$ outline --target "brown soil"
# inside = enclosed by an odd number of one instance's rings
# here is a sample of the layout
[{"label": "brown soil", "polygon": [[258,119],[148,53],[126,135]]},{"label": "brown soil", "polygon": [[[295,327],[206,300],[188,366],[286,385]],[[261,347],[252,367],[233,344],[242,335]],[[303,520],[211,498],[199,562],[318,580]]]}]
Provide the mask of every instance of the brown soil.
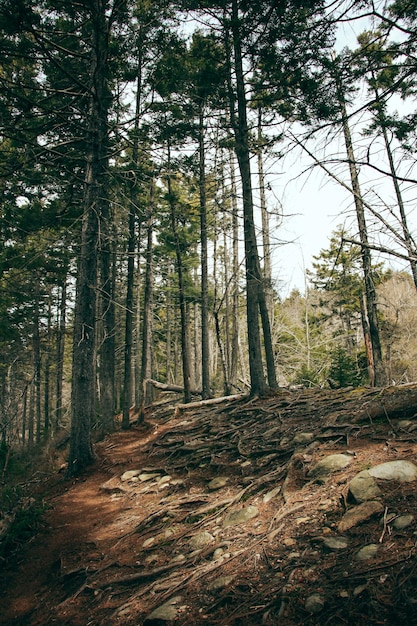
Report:
[{"label": "brown soil", "polygon": [[[404,530],[395,530],[390,523],[381,524],[381,514],[343,534],[350,540],[346,550],[326,552],[322,538],[340,535],[336,526],[349,506],[348,482],[356,473],[377,463],[399,459],[416,462],[417,442],[414,411],[406,407],[394,414],[382,410],[380,418],[369,409],[378,401],[374,391],[304,391],[280,392],[266,399],[202,407],[175,414],[171,404],[161,403],[148,412],[145,425],[116,433],[97,445],[97,464],[81,478],[70,482],[57,473],[42,488],[47,507],[42,529],[0,573],[0,625],[79,626],[160,624],[245,626],[256,625],[417,624],[417,535],[415,522]],[[417,513],[416,483],[382,482],[381,486],[386,514]],[[314,462],[333,453],[349,453],[353,462],[324,480],[310,480],[307,472]],[[228,512],[255,505],[259,513],[247,522],[226,527],[223,522]],[[172,598],[178,598],[174,620],[149,619],[152,611]],[[360,562],[354,560],[359,547],[372,543],[379,545],[376,558]],[[304,601],[315,592],[323,598],[324,605],[317,614],[307,610]],[[138,470],[155,476],[147,480],[120,481],[125,470]],[[197,550],[189,540],[205,530],[213,539]],[[229,478],[224,487],[210,490],[209,481],[218,476]],[[295,445],[294,435],[312,432],[312,441]],[[405,416],[412,422],[407,427],[398,419]]]}]

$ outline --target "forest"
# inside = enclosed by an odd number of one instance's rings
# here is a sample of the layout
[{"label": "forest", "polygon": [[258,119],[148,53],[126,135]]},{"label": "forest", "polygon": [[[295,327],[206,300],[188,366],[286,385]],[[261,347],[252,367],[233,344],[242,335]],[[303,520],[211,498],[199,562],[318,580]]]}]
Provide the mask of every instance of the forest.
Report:
[{"label": "forest", "polygon": [[[140,421],[159,387],[178,391],[184,403],[240,394],[261,398],[283,387],[339,388],[407,383],[417,379],[417,258],[415,209],[417,4],[412,0],[376,1],[338,0],[218,0],[154,0],[0,0],[0,82],[0,476],[5,481],[11,454],[31,454],[59,433],[68,433],[70,443],[67,476],[76,476],[95,461],[94,441],[115,429],[129,430],[133,410]],[[305,275],[305,288],[286,291],[276,270],[275,250],[282,245],[280,230],[291,218],[284,202],[280,179],[303,176],[302,204],[309,201],[309,176],[315,173],[345,193],[339,223]],[[293,162],[302,162],[299,173],[288,169]]]}]

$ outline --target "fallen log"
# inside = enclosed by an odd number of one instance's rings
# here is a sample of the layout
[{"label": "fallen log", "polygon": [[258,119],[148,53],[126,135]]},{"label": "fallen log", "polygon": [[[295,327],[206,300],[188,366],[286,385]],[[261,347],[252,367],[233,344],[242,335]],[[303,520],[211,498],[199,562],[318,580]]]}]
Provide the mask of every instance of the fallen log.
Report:
[{"label": "fallen log", "polygon": [[[153,379],[145,379],[143,385],[145,390],[148,384],[160,390],[165,391],[179,393],[183,393],[185,388],[174,384],[169,384],[160,382]],[[191,395],[202,395],[202,390],[191,390]]]},{"label": "fallen log", "polygon": [[[357,423],[361,422],[367,419],[371,421],[375,419],[384,418],[414,417],[417,413],[417,382],[407,384],[385,387],[381,389],[375,390],[365,395],[359,409],[355,411],[352,422]],[[342,413],[339,419],[344,420],[344,414]],[[347,410],[349,400],[346,403]]]},{"label": "fallen log", "polygon": [[194,402],[178,404],[175,409],[176,413],[184,410],[196,408],[204,406],[219,404],[224,402],[228,402],[243,399],[248,397],[248,394],[242,394],[244,393],[214,398]]}]

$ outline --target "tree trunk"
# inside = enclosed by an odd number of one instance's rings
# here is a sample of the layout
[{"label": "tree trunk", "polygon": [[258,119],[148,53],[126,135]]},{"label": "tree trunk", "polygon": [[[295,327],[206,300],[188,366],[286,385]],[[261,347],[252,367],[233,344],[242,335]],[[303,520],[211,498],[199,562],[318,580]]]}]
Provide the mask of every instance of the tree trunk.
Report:
[{"label": "tree trunk", "polygon": [[[128,429],[130,426],[130,408],[132,404],[133,396],[133,373],[132,362],[134,342],[133,337],[134,305],[134,282],[136,235],[135,231],[136,219],[136,175],[130,183],[129,223],[128,230],[128,258],[126,303],[125,326],[124,365],[123,399],[122,416],[122,429]],[[136,99],[135,118],[132,151],[132,166],[134,173],[138,167],[139,155],[139,139],[138,135],[141,101],[142,79],[142,66],[141,53],[140,51],[138,63],[138,71],[136,85]],[[135,400],[135,405],[140,399],[140,394]],[[139,264],[139,254],[138,256],[138,266]]]},{"label": "tree trunk", "polygon": [[269,319],[263,286],[255,231],[250,164],[249,135],[247,119],[247,110],[242,55],[242,45],[239,24],[238,5],[237,0],[232,0],[232,19],[231,24],[232,30],[236,80],[237,112],[236,117],[234,98],[230,83],[229,93],[231,100],[232,123],[236,142],[236,154],[240,171],[242,185],[245,252],[246,261],[247,315],[249,362],[251,381],[252,395],[262,395],[266,390],[266,385],[263,370],[260,329],[259,324],[259,312],[261,313],[264,335],[264,341],[268,374],[268,382],[271,387],[277,387]]},{"label": "tree trunk", "polygon": [[114,303],[115,291],[114,260],[113,244],[114,234],[112,213],[108,199],[104,197],[106,181],[101,189],[101,222],[99,235],[100,287],[101,324],[102,334],[99,356],[100,411],[100,421],[102,434],[114,431],[115,395],[115,307]]},{"label": "tree trunk", "polygon": [[106,167],[108,159],[107,141],[108,137],[107,121],[109,92],[107,87],[109,34],[106,15],[107,3],[103,0],[94,0],[92,10],[92,54],[90,74],[91,83],[89,87],[90,98],[88,116],[88,126],[83,220],[78,265],[74,320],[71,400],[71,425],[70,446],[67,475],[72,476],[77,475],[95,460],[91,435],[91,426],[95,418],[96,404],[96,337],[97,269],[99,237],[102,219],[102,201],[107,205],[106,190]]},{"label": "tree trunk", "polygon": [[268,311],[272,325],[274,309],[273,304],[272,277],[271,254],[270,231],[269,215],[267,209],[265,187],[265,180],[263,158],[262,116],[262,108],[258,109],[258,142],[257,151],[258,169],[259,183],[260,203],[262,226],[263,254],[263,273]]},{"label": "tree trunk", "polygon": [[211,394],[210,389],[210,375],[209,366],[210,362],[209,343],[208,312],[208,251],[207,218],[206,186],[205,163],[204,122],[204,103],[201,101],[199,115],[199,183],[200,205],[200,226],[201,248],[201,353],[202,375],[202,385],[203,399],[209,398]]},{"label": "tree trunk", "polygon": [[[181,319],[181,338],[182,360],[182,365],[184,392],[184,403],[191,402],[191,380],[190,353],[187,309],[185,293],[184,269],[183,265],[178,232],[175,199],[172,186],[171,174],[169,172],[167,179],[172,231],[175,244],[176,260],[178,280],[180,313]],[[169,163],[168,167],[170,167],[170,158],[168,158]]]},{"label": "tree trunk", "polygon": [[232,328],[230,378],[230,386],[235,389],[237,388],[238,376],[239,350],[239,254],[239,235],[238,212],[237,194],[235,176],[235,167],[232,152],[230,152],[230,163],[232,216],[233,258],[232,262],[233,270],[232,314]]},{"label": "tree trunk", "polygon": [[146,397],[143,382],[151,377],[152,371],[152,340],[153,318],[153,227],[154,179],[151,180],[149,207],[149,212],[145,272],[144,298],[143,307],[142,336],[142,347],[141,374],[139,384],[142,391],[141,403],[140,404],[141,409],[138,419],[138,423],[142,422],[144,417],[143,410],[144,405],[149,402],[150,397]]},{"label": "tree trunk", "polygon": [[377,312],[377,306],[376,291],[373,277],[371,255],[368,240],[364,208],[361,193],[350,131],[343,92],[339,80],[336,78],[339,102],[341,110],[344,137],[349,164],[349,168],[355,204],[361,247],[362,263],[364,275],[366,302],[366,309],[369,326],[369,331],[372,347],[374,370],[374,380],[376,386],[383,386],[386,382],[386,375],[382,358],[382,353]]},{"label": "tree trunk", "polygon": [[33,345],[34,384],[35,413],[36,429],[36,442],[39,446],[41,439],[41,358],[40,335],[40,331],[39,326],[40,322],[39,315],[39,301],[40,297],[39,288],[39,278],[36,276],[35,299],[35,304],[33,326],[33,337],[32,341]]},{"label": "tree trunk", "polygon": [[58,315],[58,323],[56,345],[56,360],[57,364],[56,379],[56,411],[54,428],[56,433],[61,426],[63,413],[63,381],[64,359],[66,323],[67,277],[65,274],[60,289],[60,297]]},{"label": "tree trunk", "polygon": [[409,228],[402,195],[398,179],[395,165],[387,130],[387,124],[381,100],[379,94],[378,89],[374,88],[375,99],[378,105],[377,116],[382,132],[387,155],[400,214],[400,218],[403,234],[405,247],[410,257],[410,267],[415,287],[417,290],[417,262],[412,257],[416,257],[416,250],[411,233]]}]

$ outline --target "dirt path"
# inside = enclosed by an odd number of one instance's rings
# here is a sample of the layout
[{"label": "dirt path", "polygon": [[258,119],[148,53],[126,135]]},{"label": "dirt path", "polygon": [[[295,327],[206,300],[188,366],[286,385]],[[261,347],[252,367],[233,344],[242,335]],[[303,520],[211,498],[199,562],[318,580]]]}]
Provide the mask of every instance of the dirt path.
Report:
[{"label": "dirt path", "polygon": [[[221,407],[204,407],[175,415],[170,404],[149,414],[146,428],[116,433],[97,445],[97,463],[82,477],[70,483],[57,474],[45,485],[44,527],[0,576],[0,625],[5,626],[148,626],[164,624],[225,626],[351,624],[358,626],[414,624],[417,580],[417,490],[414,483],[380,485],[386,514],[412,516],[411,526],[399,531],[375,515],[346,532],[347,546],[338,552],[324,547],[324,537],[339,538],[338,523],[355,504],[347,500],[349,482],[359,471],[387,461],[401,459],[417,462],[417,427],[413,415],[406,426],[393,414],[377,421],[366,416],[363,422],[352,420],[360,411],[367,416],[366,394],[321,394],[304,392],[245,403],[237,402]],[[349,464],[321,480],[309,479],[309,468],[331,454],[347,455]],[[369,544],[378,545],[378,553],[371,561],[357,562],[358,549]],[[318,594],[322,600],[316,612],[305,607],[307,599]],[[242,512],[250,513],[242,522],[235,517]]]},{"label": "dirt path", "polygon": [[[50,623],[64,624],[66,610],[62,611],[59,621],[52,617],[57,606],[80,587],[86,565],[94,568],[105,559],[110,548],[119,537],[122,527],[115,522],[121,511],[120,500],[111,498],[101,487],[112,474],[112,467],[129,467],[132,461],[132,452],[141,440],[141,434],[136,430],[114,435],[111,441],[97,445],[98,464],[81,478],[71,482],[61,479],[53,481],[56,495],[48,498],[48,509],[44,516],[44,527],[18,558],[17,567],[9,569],[7,575],[7,589],[0,591],[0,624],[22,626],[26,624],[43,626]],[[85,616],[80,616],[79,620],[68,610],[68,623],[83,626],[87,624]]]}]

